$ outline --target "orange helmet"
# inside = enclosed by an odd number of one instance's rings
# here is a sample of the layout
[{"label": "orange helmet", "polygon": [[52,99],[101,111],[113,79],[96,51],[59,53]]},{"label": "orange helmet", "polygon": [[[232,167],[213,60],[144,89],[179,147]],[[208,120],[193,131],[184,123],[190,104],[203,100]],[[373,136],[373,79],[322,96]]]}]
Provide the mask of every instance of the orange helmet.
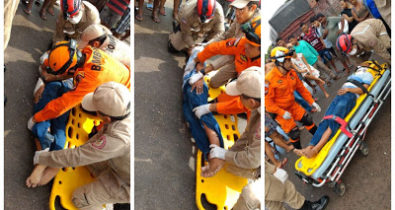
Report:
[{"label": "orange helmet", "polygon": [[69,41],[61,41],[57,43],[56,44],[51,50],[48,57],[48,63],[49,67],[47,68],[47,72],[51,74],[58,75],[64,74],[66,72],[71,69],[75,68],[79,62],[81,57],[82,57],[82,53],[77,49],[77,44],[75,40],[71,40]]},{"label": "orange helmet", "polygon": [[261,17],[259,16],[246,23],[241,26],[243,32],[244,32],[247,39],[249,43],[255,46],[260,46],[261,44]]}]

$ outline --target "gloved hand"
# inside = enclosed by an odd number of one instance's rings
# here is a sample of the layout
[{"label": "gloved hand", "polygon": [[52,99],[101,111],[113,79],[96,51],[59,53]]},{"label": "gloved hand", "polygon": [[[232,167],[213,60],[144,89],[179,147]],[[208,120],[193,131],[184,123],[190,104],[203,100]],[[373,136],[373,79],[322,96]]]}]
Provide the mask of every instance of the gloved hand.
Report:
[{"label": "gloved hand", "polygon": [[33,116],[28,120],[27,127],[31,132],[33,128],[33,126],[34,126],[36,122],[33,121]]},{"label": "gloved hand", "polygon": [[196,64],[195,60],[190,60],[192,61],[188,62],[185,68],[185,72],[188,72],[194,69],[196,65]]},{"label": "gloved hand", "polygon": [[315,102],[312,104],[312,107],[316,109],[318,111],[316,112],[321,112],[321,109],[319,105]]},{"label": "gloved hand", "polygon": [[209,108],[210,104],[203,104],[205,105],[201,105],[196,107],[192,110],[195,114],[197,118],[198,117],[200,120],[201,116],[202,116],[211,112]]},{"label": "gloved hand", "polygon": [[212,158],[216,158],[220,159],[225,160],[225,155],[226,151],[225,149],[218,146],[219,145],[211,144],[210,147],[210,159]]},{"label": "gloved hand", "polygon": [[286,120],[293,118],[292,117],[292,115],[287,111],[286,110],[282,117]]},{"label": "gloved hand", "polygon": [[194,83],[202,78],[203,78],[204,75],[200,72],[197,73],[192,75],[189,79],[189,83],[190,85],[194,84]]},{"label": "gloved hand", "polygon": [[46,148],[46,149],[38,151],[36,151],[33,159],[33,163],[34,165],[38,164],[40,154],[43,153],[49,152],[49,148]]},{"label": "gloved hand", "polygon": [[287,179],[288,179],[288,175],[286,171],[285,170],[281,168],[277,168],[274,174],[273,175],[284,184]]}]

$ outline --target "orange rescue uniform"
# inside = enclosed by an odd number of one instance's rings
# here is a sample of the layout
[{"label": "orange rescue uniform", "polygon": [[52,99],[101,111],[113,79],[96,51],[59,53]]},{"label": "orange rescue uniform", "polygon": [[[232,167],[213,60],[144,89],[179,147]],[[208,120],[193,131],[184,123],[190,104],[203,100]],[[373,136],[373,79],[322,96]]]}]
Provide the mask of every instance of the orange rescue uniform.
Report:
[{"label": "orange rescue uniform", "polygon": [[252,66],[261,66],[261,60],[260,56],[251,59],[246,56],[245,51],[245,45],[248,43],[245,37],[241,38],[237,44],[234,43],[238,40],[234,38],[212,43],[206,46],[202,52],[198,53],[197,57],[202,64],[206,60],[214,56],[219,55],[235,55],[235,69],[238,75],[244,70]]},{"label": "orange rescue uniform", "polygon": [[77,69],[73,76],[74,89],[49,102],[45,107],[45,108],[35,114],[33,119],[37,122],[40,122],[56,118],[80,103],[85,95],[95,90],[100,84],[112,81],[120,83],[130,88],[130,69],[101,50],[87,47],[82,50],[82,53],[86,55],[86,59],[83,67]]},{"label": "orange rescue uniform", "polygon": [[[311,105],[315,102],[308,90],[306,89],[294,70],[289,70],[286,74],[282,74],[277,67],[273,67],[273,69],[266,74],[265,79],[265,107],[267,112],[276,114],[276,120],[280,125],[285,132],[288,133],[296,126],[295,120],[300,121],[306,112],[295,100],[294,95],[294,90],[298,91],[305,100]],[[287,110],[292,116],[292,118],[287,120],[282,117]]]},{"label": "orange rescue uniform", "polygon": [[[247,43],[245,36],[239,40],[235,38],[231,38],[226,40],[221,41],[212,43],[206,46],[197,56],[199,62],[203,62],[212,57],[216,55],[235,55],[235,69],[238,75],[244,70],[250,67],[255,66],[261,66],[261,60],[260,56],[253,58],[248,58],[245,54],[245,46]],[[247,108],[243,106],[238,96],[229,101],[218,102],[216,106],[217,112],[223,114],[236,114],[246,112],[249,114],[249,112]]]}]

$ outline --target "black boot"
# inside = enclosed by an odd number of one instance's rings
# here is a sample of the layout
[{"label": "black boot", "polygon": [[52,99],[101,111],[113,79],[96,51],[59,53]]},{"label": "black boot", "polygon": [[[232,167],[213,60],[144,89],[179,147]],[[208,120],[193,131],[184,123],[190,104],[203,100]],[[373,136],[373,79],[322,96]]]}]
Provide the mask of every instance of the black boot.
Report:
[{"label": "black boot", "polygon": [[324,210],[329,202],[329,197],[325,195],[326,196],[322,196],[318,201],[313,202],[306,200],[305,201],[303,205],[299,210]]}]

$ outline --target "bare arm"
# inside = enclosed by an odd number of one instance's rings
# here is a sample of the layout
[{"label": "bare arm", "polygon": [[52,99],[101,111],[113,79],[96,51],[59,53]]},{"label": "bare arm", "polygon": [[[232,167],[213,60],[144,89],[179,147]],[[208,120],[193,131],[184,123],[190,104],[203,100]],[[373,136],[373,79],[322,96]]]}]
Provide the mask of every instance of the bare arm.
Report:
[{"label": "bare arm", "polygon": [[[362,89],[358,87],[356,88],[343,88],[338,91],[338,95],[342,95],[348,92],[353,93],[360,95],[364,93]],[[364,84],[363,86],[367,89],[369,86],[370,85]]]},{"label": "bare arm", "polygon": [[350,17],[345,14],[344,14],[341,16],[349,22],[352,22],[354,20],[353,17]]},{"label": "bare arm", "polygon": [[302,59],[305,65],[306,65],[309,72],[310,73],[312,73],[312,71],[309,64],[308,63],[303,54],[302,55]]}]

